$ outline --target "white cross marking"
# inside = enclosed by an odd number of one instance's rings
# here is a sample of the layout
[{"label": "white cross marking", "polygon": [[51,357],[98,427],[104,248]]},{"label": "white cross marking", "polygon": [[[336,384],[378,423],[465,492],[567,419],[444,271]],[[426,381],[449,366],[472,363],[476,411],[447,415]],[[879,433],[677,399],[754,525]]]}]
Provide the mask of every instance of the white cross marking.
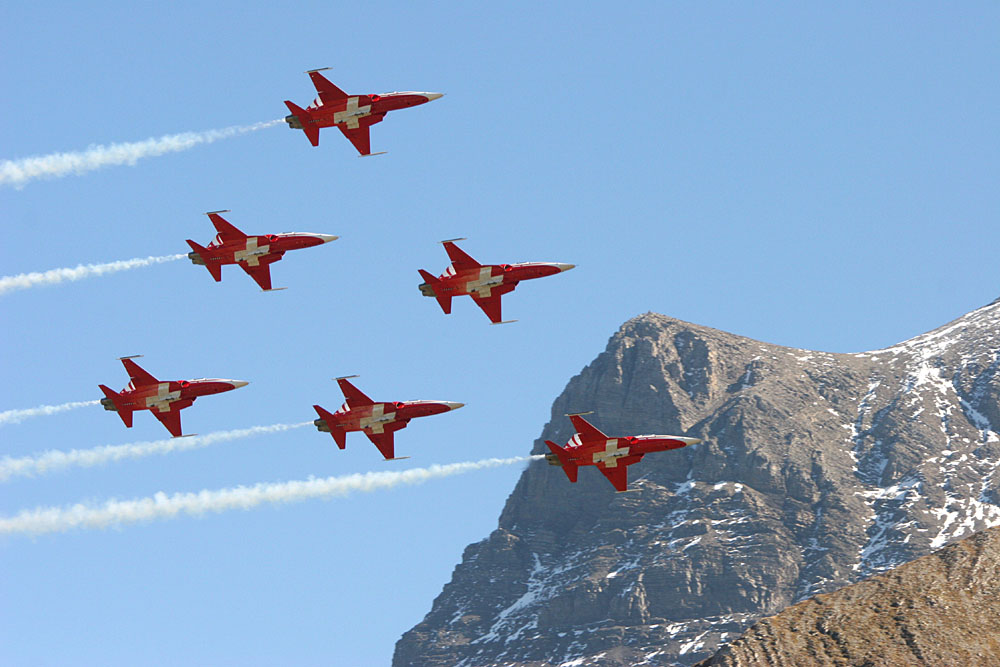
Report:
[{"label": "white cross marking", "polygon": [[369,114],[371,109],[371,105],[359,107],[358,97],[350,97],[347,101],[345,110],[334,113],[334,122],[338,124],[346,123],[349,129],[357,129],[359,126],[359,118]]},{"label": "white cross marking", "polygon": [[603,462],[606,467],[617,467],[617,459],[629,455],[630,447],[619,448],[617,445],[619,439],[608,439],[604,451],[598,451],[593,454],[593,463],[597,464]]},{"label": "white cross marking", "polygon": [[259,257],[269,253],[269,245],[258,246],[258,238],[254,236],[247,238],[246,246],[245,250],[235,251],[234,258],[237,262],[244,261],[250,266],[259,266]]},{"label": "white cross marking", "polygon": [[479,278],[466,282],[466,289],[470,292],[477,292],[480,298],[486,298],[491,295],[492,287],[500,285],[503,281],[503,275],[491,276],[492,268],[487,266],[480,269]]},{"label": "white cross marking", "polygon": [[384,413],[384,404],[374,404],[371,416],[360,418],[360,428],[369,430],[373,433],[383,433],[385,424],[395,421],[395,412]]},{"label": "white cross marking", "polygon": [[146,402],[147,407],[156,409],[160,412],[165,412],[170,411],[170,403],[180,399],[181,391],[177,390],[173,392],[169,392],[169,383],[164,382],[158,383],[156,396],[147,397]]}]

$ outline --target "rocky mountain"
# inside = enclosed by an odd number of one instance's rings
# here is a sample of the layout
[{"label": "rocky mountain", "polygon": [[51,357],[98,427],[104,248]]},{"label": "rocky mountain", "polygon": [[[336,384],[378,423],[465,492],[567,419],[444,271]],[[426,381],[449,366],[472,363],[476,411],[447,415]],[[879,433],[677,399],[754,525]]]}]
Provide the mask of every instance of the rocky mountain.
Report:
[{"label": "rocky mountain", "polygon": [[697,667],[793,667],[806,664],[820,667],[838,665],[1000,665],[1000,527],[976,534],[895,569],[831,593],[802,602],[760,622]]},{"label": "rocky mountain", "polygon": [[545,438],[564,443],[573,433],[565,413],[593,410],[592,423],[610,435],[664,433],[704,438],[700,445],[649,456],[630,469],[631,492],[617,494],[595,468],[581,468],[579,483],[570,485],[560,469],[537,461],[524,472],[502,512],[497,529],[486,539],[470,546],[426,617],[398,641],[393,665],[692,665],[758,620],[820,593],[828,592],[912,560],[972,532],[1000,524],[1000,308],[998,300],[936,330],[882,350],[853,354],[835,354],[780,347],[650,313],[630,320],[611,338],[605,351],[571,381],[552,407],[552,417],[531,451],[543,454]]}]

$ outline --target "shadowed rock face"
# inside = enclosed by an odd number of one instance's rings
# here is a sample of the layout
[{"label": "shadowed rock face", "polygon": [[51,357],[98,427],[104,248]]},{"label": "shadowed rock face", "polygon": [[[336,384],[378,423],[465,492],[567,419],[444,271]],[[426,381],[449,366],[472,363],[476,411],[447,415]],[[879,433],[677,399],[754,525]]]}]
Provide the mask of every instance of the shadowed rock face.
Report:
[{"label": "shadowed rock face", "polygon": [[794,667],[805,664],[821,667],[825,665],[1000,665],[1000,528],[989,529],[897,568],[826,595],[819,595],[760,622],[698,667]]},{"label": "shadowed rock face", "polygon": [[593,423],[611,436],[645,433],[688,435],[705,439],[700,445],[649,456],[629,469],[632,492],[617,495],[596,469],[582,468],[578,484],[570,484],[560,469],[537,461],[525,471],[503,509],[497,531],[469,548],[426,618],[397,642],[394,665],[691,665],[758,620],[818,593],[827,592],[917,558],[962,536],[1000,523],[1000,299],[934,331],[886,349],[858,354],[834,354],[779,347],[653,314],[632,318],[612,337],[606,350],[567,384],[531,453],[544,453],[544,438],[562,443],[574,434],[565,413],[593,410]]}]

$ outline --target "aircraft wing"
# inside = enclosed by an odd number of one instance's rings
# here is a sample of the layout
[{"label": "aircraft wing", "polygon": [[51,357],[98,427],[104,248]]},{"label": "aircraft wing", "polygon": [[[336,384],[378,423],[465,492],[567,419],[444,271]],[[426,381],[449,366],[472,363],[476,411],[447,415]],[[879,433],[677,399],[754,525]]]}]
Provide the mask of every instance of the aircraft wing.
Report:
[{"label": "aircraft wing", "polygon": [[180,437],[182,433],[180,409],[173,409],[162,412],[154,409],[150,411],[167,429],[174,437]]},{"label": "aircraft wing", "polygon": [[570,419],[580,438],[581,443],[585,445],[595,442],[599,442],[603,443],[611,438],[602,432],[587,421],[580,415],[570,415]]},{"label": "aircraft wing", "polygon": [[347,401],[349,408],[353,409],[362,406],[373,405],[374,401],[358,389],[345,378],[338,378],[337,381]]},{"label": "aircraft wing", "polygon": [[392,422],[384,425],[382,434],[373,432],[368,429],[362,429],[366,435],[377,448],[386,460],[390,460],[395,458],[394,453],[394,432],[406,427],[408,422],[404,421]]},{"label": "aircraft wing", "polygon": [[160,383],[157,379],[149,373],[143,369],[135,362],[127,358],[120,359],[129,375],[130,380],[134,387]]},{"label": "aircraft wing", "polygon": [[215,227],[220,237],[224,241],[237,241],[246,239],[247,235],[223,218],[217,212],[207,214]]},{"label": "aircraft wing", "polygon": [[362,156],[370,155],[370,126],[375,124],[383,120],[385,114],[374,114],[358,119],[358,125],[355,129],[342,124],[337,125],[346,138],[350,141]]},{"label": "aircraft wing", "polygon": [[348,95],[327,79],[317,71],[310,71],[308,73],[319,95],[321,101],[325,104],[327,104],[348,98]]},{"label": "aircraft wing", "polygon": [[484,298],[473,294],[471,296],[476,305],[481,308],[491,321],[494,324],[502,322],[501,307],[501,301],[502,295],[494,291],[492,295]]},{"label": "aircraft wing", "polygon": [[271,263],[278,260],[265,261],[262,257],[257,266],[252,266],[243,260],[237,264],[265,291],[270,291],[272,287],[270,272],[269,268]]},{"label": "aircraft wing", "polygon": [[459,248],[453,241],[444,241],[443,245],[456,271],[479,268],[482,266],[481,264]]},{"label": "aircraft wing", "polygon": [[619,465],[615,467],[607,467],[600,463],[597,467],[611,483],[617,491],[626,491],[628,486],[627,469],[627,465]]},{"label": "aircraft wing", "polygon": [[514,290],[515,285],[500,285],[492,288],[490,296],[485,297],[481,297],[474,293],[470,294],[473,300],[484,312],[494,324],[502,322],[501,307],[501,299],[503,295]]}]

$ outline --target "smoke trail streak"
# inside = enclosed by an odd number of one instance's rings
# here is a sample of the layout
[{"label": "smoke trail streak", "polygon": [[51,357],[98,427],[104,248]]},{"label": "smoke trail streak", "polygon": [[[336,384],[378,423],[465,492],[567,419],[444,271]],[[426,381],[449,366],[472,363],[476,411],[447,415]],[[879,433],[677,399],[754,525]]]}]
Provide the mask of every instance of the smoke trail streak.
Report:
[{"label": "smoke trail streak", "polygon": [[166,256],[139,258],[97,264],[79,265],[73,268],[58,268],[43,272],[36,272],[0,277],[0,295],[19,290],[32,288],[36,286],[56,284],[66,281],[75,281],[90,277],[97,276],[159,264],[186,258],[188,254],[175,254]]},{"label": "smoke trail streak", "polygon": [[124,165],[134,166],[139,159],[187,150],[201,144],[206,144],[273,126],[284,121],[279,119],[247,126],[235,126],[222,129],[167,135],[138,142],[118,143],[107,145],[93,145],[82,151],[50,154],[0,162],[0,185],[10,185],[19,189],[31,181],[43,178],[57,178],[73,173],[78,175],[107,166]]},{"label": "smoke trail streak", "polygon": [[26,419],[39,416],[46,416],[82,407],[93,406],[99,404],[99,400],[69,402],[58,405],[44,405],[28,409],[15,409],[0,412],[0,425],[20,423]]},{"label": "smoke trail streak", "polygon": [[0,518],[0,534],[38,534],[62,532],[77,528],[97,529],[158,519],[171,519],[183,515],[201,515],[208,512],[218,513],[238,509],[248,510],[263,504],[278,504],[302,501],[306,499],[340,497],[356,492],[371,492],[403,485],[416,485],[432,480],[482,469],[509,465],[545,458],[539,455],[501,459],[495,458],[478,461],[416,468],[398,472],[371,472],[319,479],[261,484],[170,495],[161,492],[149,497],[123,501],[110,500],[98,506],[81,503],[63,508],[43,507],[23,511],[14,516]]},{"label": "smoke trail streak", "polygon": [[90,467],[109,462],[201,448],[214,444],[257,435],[281,432],[313,424],[313,421],[294,424],[279,424],[216,432],[200,436],[116,445],[109,445],[88,449],[76,449],[69,451],[50,450],[37,455],[16,458],[6,457],[0,459],[0,483],[16,476],[34,476],[72,467]]}]

